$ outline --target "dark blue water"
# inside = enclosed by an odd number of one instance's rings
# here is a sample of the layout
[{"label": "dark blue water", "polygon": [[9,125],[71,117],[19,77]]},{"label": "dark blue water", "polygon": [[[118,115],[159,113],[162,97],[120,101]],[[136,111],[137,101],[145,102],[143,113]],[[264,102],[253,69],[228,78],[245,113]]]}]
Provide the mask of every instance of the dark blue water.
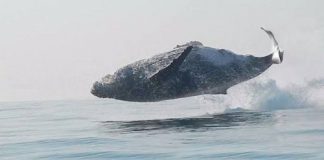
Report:
[{"label": "dark blue water", "polygon": [[200,102],[194,103],[197,99],[192,100],[174,101],[155,103],[133,103],[110,100],[57,101],[35,102],[14,102],[0,103],[0,160],[49,159],[137,159],[141,160],[152,159],[268,159],[324,159],[324,110],[307,107],[264,111],[252,109],[234,109],[229,111],[219,110],[217,103],[208,103]]}]

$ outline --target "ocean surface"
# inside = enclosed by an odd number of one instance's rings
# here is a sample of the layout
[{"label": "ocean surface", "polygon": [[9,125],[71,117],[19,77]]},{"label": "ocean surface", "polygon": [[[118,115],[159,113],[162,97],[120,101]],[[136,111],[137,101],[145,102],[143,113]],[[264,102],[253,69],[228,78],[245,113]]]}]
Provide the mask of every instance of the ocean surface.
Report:
[{"label": "ocean surface", "polygon": [[[136,159],[140,160],[161,159],[248,159],[289,159],[293,160],[300,159],[324,159],[324,107],[322,103],[323,98],[308,94],[305,100],[305,88],[300,87],[296,89],[279,89],[273,80],[264,83],[250,84],[233,90],[227,95],[221,95],[215,96],[209,95],[152,103],[142,103],[126,102],[108,99],[78,100],[44,101],[10,102],[0,102],[0,160],[33,160],[82,159],[86,160],[93,159]],[[310,88],[313,83],[305,87]]]}]

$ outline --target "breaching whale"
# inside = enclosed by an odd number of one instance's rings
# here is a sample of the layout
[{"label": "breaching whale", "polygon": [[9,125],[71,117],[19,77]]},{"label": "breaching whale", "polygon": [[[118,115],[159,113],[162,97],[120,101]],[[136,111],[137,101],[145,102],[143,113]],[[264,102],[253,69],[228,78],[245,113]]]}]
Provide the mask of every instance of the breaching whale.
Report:
[{"label": "breaching whale", "polygon": [[181,45],[176,46],[173,50],[154,56],[151,58],[138,61],[121,68],[112,75],[107,75],[100,80],[94,83],[91,90],[92,94],[98,97],[105,98],[111,98],[128,101],[144,102],[148,102],[165,100],[192,96],[204,94],[226,94],[227,89],[232,86],[255,77],[262,73],[272,65],[281,63],[283,59],[283,50],[280,49],[276,40],[272,32],[261,27],[268,35],[272,42],[272,52],[268,55],[264,57],[255,57],[251,55],[240,55],[236,54],[231,51],[223,49],[217,49],[204,46],[201,42],[194,41]]}]

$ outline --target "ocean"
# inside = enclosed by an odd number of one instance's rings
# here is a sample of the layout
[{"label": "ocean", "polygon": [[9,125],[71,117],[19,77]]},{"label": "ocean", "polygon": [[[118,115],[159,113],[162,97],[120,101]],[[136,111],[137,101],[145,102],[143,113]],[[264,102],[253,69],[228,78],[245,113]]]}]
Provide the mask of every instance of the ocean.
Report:
[{"label": "ocean", "polygon": [[268,81],[261,83],[249,83],[233,89],[226,95],[208,95],[151,103],[143,103],[127,102],[109,99],[73,100],[0,102],[0,160],[19,160],[96,159],[100,160],[113,159],[136,159],[140,160],[163,159],[235,159],[239,160],[264,159],[289,159],[293,160],[300,159],[324,159],[324,110],[322,98],[308,92],[319,87],[312,82],[303,87],[281,89],[277,87],[275,81]]}]

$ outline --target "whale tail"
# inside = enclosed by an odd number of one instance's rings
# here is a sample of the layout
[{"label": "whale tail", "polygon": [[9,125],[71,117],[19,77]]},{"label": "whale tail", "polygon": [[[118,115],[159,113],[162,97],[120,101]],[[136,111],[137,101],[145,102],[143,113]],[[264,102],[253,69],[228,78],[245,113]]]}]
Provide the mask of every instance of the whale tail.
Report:
[{"label": "whale tail", "polygon": [[279,47],[278,43],[273,34],[271,31],[267,30],[262,27],[260,28],[265,31],[271,40],[272,42],[272,63],[277,64],[278,64],[282,63],[283,59],[283,57],[284,51]]}]

